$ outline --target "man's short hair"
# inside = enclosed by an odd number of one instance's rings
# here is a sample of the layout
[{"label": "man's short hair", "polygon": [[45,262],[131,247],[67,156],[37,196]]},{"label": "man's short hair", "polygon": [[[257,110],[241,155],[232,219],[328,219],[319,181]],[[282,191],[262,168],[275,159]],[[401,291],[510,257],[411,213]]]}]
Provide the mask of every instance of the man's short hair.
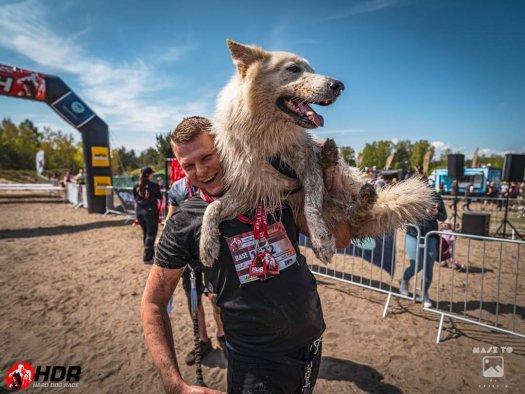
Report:
[{"label": "man's short hair", "polygon": [[192,142],[200,135],[205,132],[210,132],[212,127],[211,122],[206,118],[199,116],[191,116],[193,117],[184,118],[171,133],[171,142],[175,144],[183,144]]}]

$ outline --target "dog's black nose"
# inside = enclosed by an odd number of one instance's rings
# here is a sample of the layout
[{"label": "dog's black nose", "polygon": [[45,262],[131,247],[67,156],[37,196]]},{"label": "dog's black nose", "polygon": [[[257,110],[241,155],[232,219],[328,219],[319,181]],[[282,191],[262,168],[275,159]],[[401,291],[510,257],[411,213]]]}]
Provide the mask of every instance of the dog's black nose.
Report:
[{"label": "dog's black nose", "polygon": [[337,94],[341,92],[340,91],[344,90],[344,84],[341,82],[337,80],[332,79],[329,83],[330,88],[336,92]]}]

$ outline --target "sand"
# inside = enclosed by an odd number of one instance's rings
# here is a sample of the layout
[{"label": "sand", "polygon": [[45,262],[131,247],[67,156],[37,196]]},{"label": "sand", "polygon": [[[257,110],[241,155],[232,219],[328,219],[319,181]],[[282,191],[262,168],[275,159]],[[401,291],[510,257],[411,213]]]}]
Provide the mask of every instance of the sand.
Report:
[{"label": "sand", "polygon": [[[150,266],[142,264],[141,229],[124,223],[123,217],[89,214],[83,209],[73,209],[70,204],[48,198],[17,198],[0,196],[0,271],[0,348],[2,352],[0,367],[3,376],[12,365],[23,360],[35,365],[81,365],[80,388],[31,388],[27,392],[139,393],[162,393],[162,387],[144,342],[139,314],[140,301]],[[447,323],[442,342],[435,344],[439,316],[422,310],[419,304],[396,298],[391,301],[387,319],[381,318],[387,295],[319,276],[319,292],[322,300],[327,328],[324,338],[323,358],[316,393],[387,392],[391,393],[492,392],[522,392],[525,385],[525,340],[462,322]],[[181,360],[192,347],[192,327],[183,292],[179,287],[176,292],[172,323],[177,352]],[[221,351],[217,348],[204,361],[204,378],[210,387],[226,390],[226,363]],[[504,356],[504,378],[492,379],[482,377],[482,360],[484,356]],[[512,353],[479,354],[472,352],[474,347],[493,347],[512,346]],[[523,332],[525,299],[519,298],[516,317],[517,327]],[[214,339],[215,329],[209,304],[205,302],[208,332]],[[194,381],[194,369],[181,362],[180,368],[185,379]],[[494,291],[494,281],[486,281],[484,291]]]}]

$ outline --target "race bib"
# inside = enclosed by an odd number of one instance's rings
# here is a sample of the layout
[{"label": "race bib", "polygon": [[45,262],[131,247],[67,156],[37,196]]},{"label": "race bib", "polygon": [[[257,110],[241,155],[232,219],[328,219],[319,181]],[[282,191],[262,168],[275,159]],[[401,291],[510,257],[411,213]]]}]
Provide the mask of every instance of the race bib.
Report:
[{"label": "race bib", "polygon": [[[257,276],[250,274],[250,265],[256,256],[257,253],[256,248],[257,242],[254,237],[254,232],[250,231],[239,235],[227,238],[226,239],[241,285],[262,279]],[[259,253],[269,252],[278,265],[278,271],[282,271],[296,262],[297,258],[296,252],[287,235],[285,228],[281,222],[278,222],[268,226],[268,240],[260,240]],[[266,279],[271,278],[272,274],[266,275]]]}]

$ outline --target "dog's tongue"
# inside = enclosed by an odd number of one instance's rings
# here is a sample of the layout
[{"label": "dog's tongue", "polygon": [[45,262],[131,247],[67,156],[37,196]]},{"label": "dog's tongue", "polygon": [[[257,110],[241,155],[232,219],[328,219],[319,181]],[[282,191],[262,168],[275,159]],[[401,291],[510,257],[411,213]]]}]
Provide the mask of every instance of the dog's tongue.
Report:
[{"label": "dog's tongue", "polygon": [[323,127],[324,123],[324,121],[323,117],[315,112],[308,104],[304,102],[299,102],[298,106],[302,113],[306,115],[317,127]]}]

